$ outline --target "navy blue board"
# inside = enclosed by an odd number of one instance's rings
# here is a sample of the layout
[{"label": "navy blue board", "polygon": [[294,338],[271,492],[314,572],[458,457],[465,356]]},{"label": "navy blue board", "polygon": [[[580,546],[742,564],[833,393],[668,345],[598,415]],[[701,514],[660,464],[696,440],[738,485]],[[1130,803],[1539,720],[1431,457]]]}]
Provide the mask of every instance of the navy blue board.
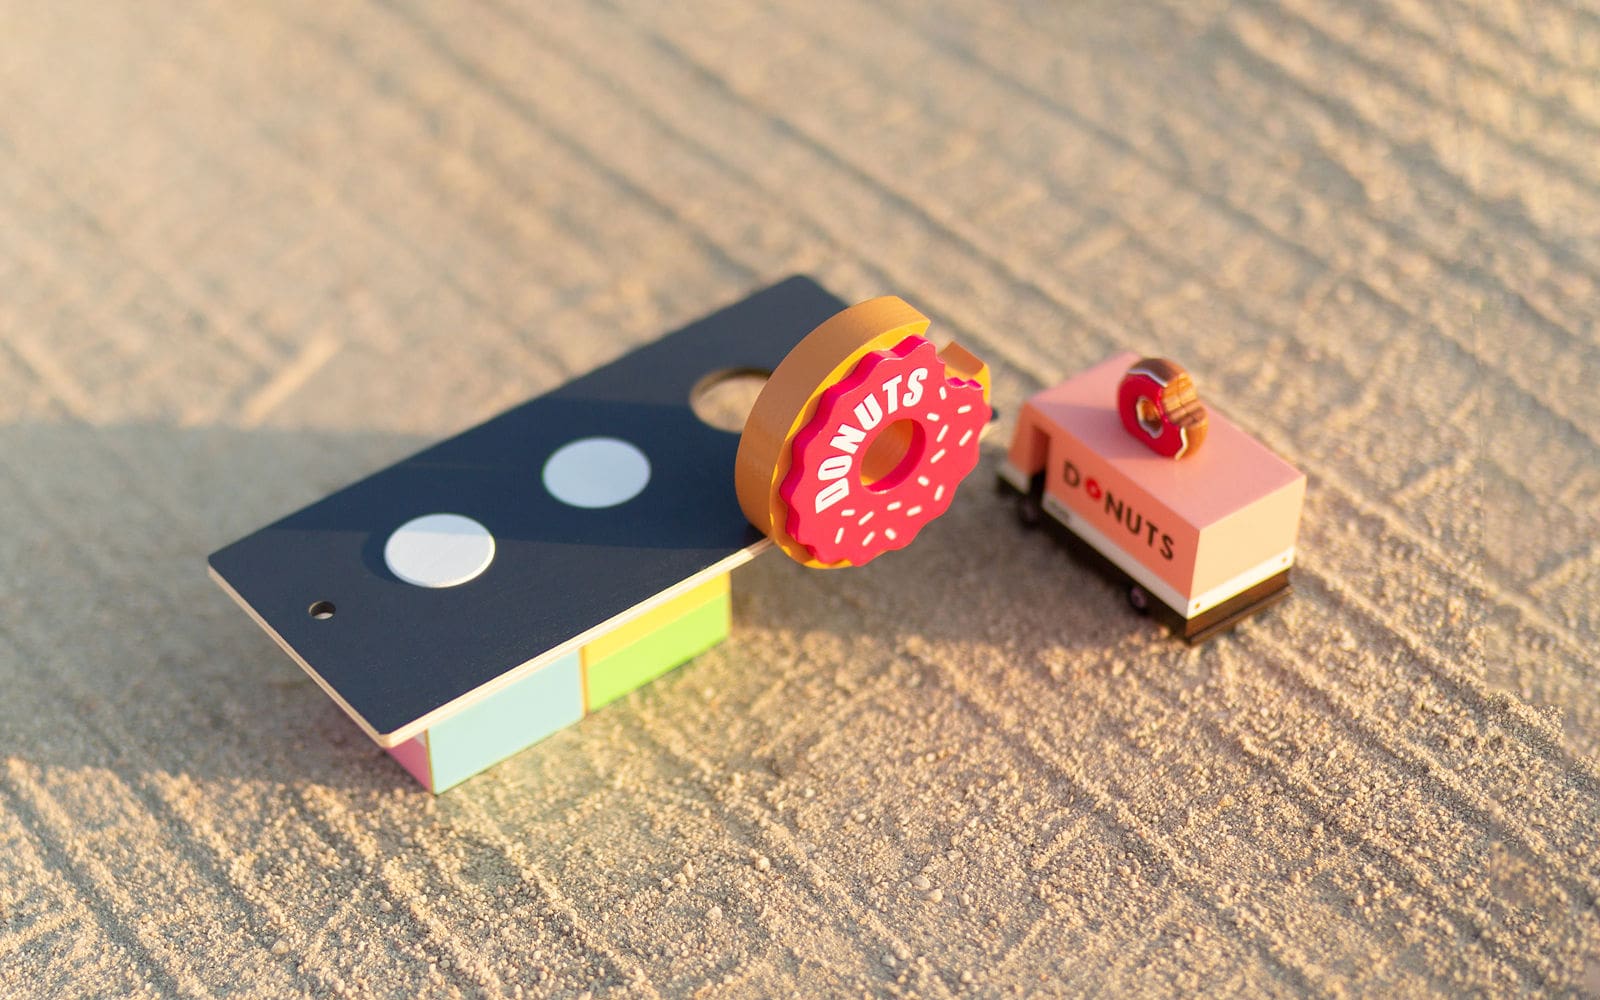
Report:
[{"label": "navy blue board", "polygon": [[[738,434],[712,428],[695,417],[689,399],[696,384],[712,373],[734,369],[772,370],[808,332],[846,305],[811,280],[795,276],[385,469],[212,554],[213,574],[373,737],[386,745],[410,735],[427,715],[763,541],[740,511],[733,483]],[[401,581],[386,566],[382,547],[396,528],[416,517],[437,512],[458,513],[482,523],[495,538],[496,556],[483,574],[459,586],[427,589]],[[652,473],[641,494],[618,506],[591,510],[567,505],[547,493],[540,478],[547,459],[565,444],[591,436],[620,438],[646,453]],[[333,604],[333,616],[318,620],[309,611],[319,601]]]}]

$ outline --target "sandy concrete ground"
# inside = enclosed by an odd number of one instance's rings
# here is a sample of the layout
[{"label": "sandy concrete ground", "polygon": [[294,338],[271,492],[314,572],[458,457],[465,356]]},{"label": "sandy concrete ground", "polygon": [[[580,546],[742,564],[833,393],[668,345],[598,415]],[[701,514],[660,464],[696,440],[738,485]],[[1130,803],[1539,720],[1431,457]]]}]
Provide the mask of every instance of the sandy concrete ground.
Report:
[{"label": "sandy concrete ground", "polygon": [[[996,4],[859,0],[813,5],[462,2],[76,3],[0,3],[0,994],[15,995],[1252,995],[1600,994],[1600,686],[1600,432],[1593,405],[1600,368],[1600,12],[1591,1],[1449,0]],[[1001,407],[1123,346],[1185,360],[1210,400],[1309,472],[1296,596],[1227,639],[1190,652],[1124,613],[1118,596],[1015,524],[982,482],[912,550],[851,575],[809,573],[770,556],[736,575],[736,636],[695,663],[436,801],[418,790],[204,576],[205,553],[349,481],[795,270],[812,273],[847,299],[901,293],[992,361]],[[990,479],[1008,419],[977,473]]]}]

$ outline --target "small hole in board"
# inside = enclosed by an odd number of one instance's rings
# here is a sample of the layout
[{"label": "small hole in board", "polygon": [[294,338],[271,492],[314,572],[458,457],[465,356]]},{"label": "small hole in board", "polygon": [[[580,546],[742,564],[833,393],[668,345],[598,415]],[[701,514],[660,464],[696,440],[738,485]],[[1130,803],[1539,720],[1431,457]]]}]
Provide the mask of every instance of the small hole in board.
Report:
[{"label": "small hole in board", "polygon": [[715,371],[701,378],[690,391],[690,405],[697,418],[713,428],[740,434],[751,411],[771,372],[750,367]]},{"label": "small hole in board", "polygon": [[327,620],[333,618],[335,611],[335,607],[332,602],[325,600],[320,600],[311,604],[308,609],[308,613],[313,619],[320,620]]}]

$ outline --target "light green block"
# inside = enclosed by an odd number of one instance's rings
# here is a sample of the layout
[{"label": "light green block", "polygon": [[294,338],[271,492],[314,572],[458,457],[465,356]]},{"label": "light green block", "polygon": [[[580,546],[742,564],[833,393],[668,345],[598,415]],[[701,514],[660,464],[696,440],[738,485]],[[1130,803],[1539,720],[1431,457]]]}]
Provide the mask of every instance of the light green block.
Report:
[{"label": "light green block", "polygon": [[645,684],[724,640],[730,631],[731,599],[725,592],[645,637],[585,667],[585,681],[589,712],[593,711]]}]

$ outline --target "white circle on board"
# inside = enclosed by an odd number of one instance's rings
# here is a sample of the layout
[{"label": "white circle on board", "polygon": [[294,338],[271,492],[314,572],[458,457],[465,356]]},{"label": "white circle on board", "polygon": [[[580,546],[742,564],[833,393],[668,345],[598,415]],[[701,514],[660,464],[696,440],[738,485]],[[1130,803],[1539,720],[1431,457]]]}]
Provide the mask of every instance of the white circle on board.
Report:
[{"label": "white circle on board", "polygon": [[385,544],[384,557],[389,570],[405,582],[422,587],[442,588],[460,585],[478,577],[493,561],[496,544],[491,533],[479,522],[458,514],[436,513],[416,518],[402,525],[392,533]]},{"label": "white circle on board", "polygon": [[631,500],[642,492],[649,481],[651,473],[650,463],[644,452],[629,442],[610,437],[591,437],[573,441],[561,447],[545,463],[542,473],[543,486],[555,499],[570,506],[589,509],[613,507]]}]

